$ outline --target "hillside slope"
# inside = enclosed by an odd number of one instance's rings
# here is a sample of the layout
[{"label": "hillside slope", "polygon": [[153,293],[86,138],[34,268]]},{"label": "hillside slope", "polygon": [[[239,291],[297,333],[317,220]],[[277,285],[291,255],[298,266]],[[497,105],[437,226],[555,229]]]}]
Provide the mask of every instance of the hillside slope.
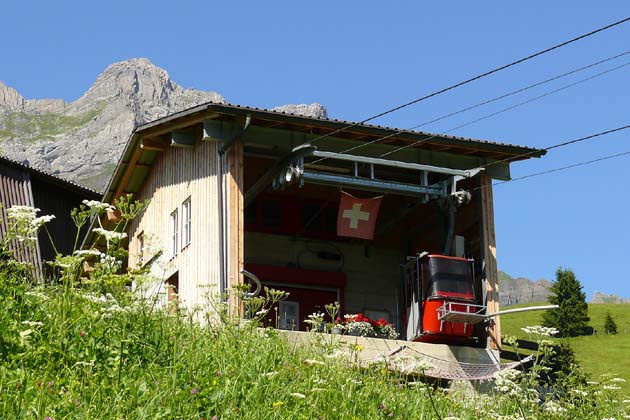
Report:
[{"label": "hillside slope", "polygon": [[[590,374],[593,380],[597,380],[603,374],[615,374],[627,381],[620,384],[626,394],[630,395],[630,364],[627,363],[626,358],[630,353],[630,304],[589,304],[589,316],[591,320],[589,324],[595,331],[595,335],[570,338],[566,339],[573,349],[580,364],[586,372]],[[501,316],[501,324],[502,334],[525,339],[530,338],[520,329],[526,326],[541,325],[543,311],[534,311]],[[615,335],[604,335],[604,319],[609,312],[617,325],[619,334]]]}]

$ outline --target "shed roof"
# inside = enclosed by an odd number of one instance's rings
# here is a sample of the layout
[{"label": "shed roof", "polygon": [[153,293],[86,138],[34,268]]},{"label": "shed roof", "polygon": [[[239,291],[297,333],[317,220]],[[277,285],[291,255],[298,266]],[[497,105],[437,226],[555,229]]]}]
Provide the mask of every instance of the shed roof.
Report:
[{"label": "shed roof", "polygon": [[29,166],[29,165],[4,156],[0,155],[0,163],[2,163],[20,170],[27,171],[32,178],[41,179],[47,182],[61,187],[68,190],[83,194],[88,198],[96,198],[101,196],[101,193],[81,185],[77,183]]},{"label": "shed roof", "polygon": [[[104,194],[104,200],[109,202],[114,199],[113,194],[121,182],[128,183],[133,174],[128,172],[135,170],[132,159],[139,160],[139,141],[141,137],[156,137],[177,129],[188,127],[210,118],[226,121],[242,121],[248,115],[251,119],[250,126],[279,129],[302,133],[312,137],[327,136],[331,140],[339,138],[367,143],[387,137],[381,142],[390,146],[406,146],[429,151],[435,151],[472,156],[493,160],[503,160],[509,162],[544,156],[545,150],[498,142],[395,128],[336,119],[313,117],[271,110],[226,103],[208,102],[138,126],[133,131],[122,156]],[[142,157],[143,168],[152,163],[153,157]]]}]

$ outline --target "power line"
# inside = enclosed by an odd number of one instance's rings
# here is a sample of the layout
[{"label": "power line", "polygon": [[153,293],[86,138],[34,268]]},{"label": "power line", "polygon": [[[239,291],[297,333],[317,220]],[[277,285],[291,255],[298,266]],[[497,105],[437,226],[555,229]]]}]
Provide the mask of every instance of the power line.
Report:
[{"label": "power line", "polygon": [[[542,150],[547,151],[584,141],[588,140],[602,136],[612,133],[630,128],[630,125],[623,126],[601,132],[589,135],[575,139],[552,145],[542,149]],[[538,150],[524,153],[512,157],[488,163],[479,167],[480,168],[486,168],[493,165],[513,160],[518,158],[523,157],[529,156],[533,154],[538,153]]]},{"label": "power line", "polygon": [[[621,53],[578,68],[526,86],[500,95],[466,107],[459,110],[433,119],[416,125],[406,129],[400,129],[388,135],[341,151],[340,153],[347,153],[372,144],[377,143],[395,136],[405,131],[413,130],[429,124],[443,120],[451,117],[477,108],[534,88],[559,79],[616,59],[630,53],[630,51],[626,51]],[[319,163],[327,158],[322,158],[312,163]]]},{"label": "power line", "polygon": [[630,17],[623,19],[578,36],[550,47],[529,55],[525,57],[499,67],[455,84],[426,95],[372,116],[361,121],[352,123],[334,131],[318,137],[309,142],[312,143],[346,130],[353,127],[381,117],[407,107],[431,98],[488,76],[511,67],[552,51],[596,34],[629,21]]},{"label": "power line", "polygon": [[630,155],[630,151],[624,152],[606,156],[591,160],[580,162],[574,164],[536,173],[526,175],[508,180],[495,183],[474,188],[475,189],[467,190],[470,192],[476,191],[485,188],[493,187],[499,185],[507,183],[512,182],[556,172],[590,164],[619,157],[627,155]]},{"label": "power line", "polygon": [[569,84],[565,85],[529,99],[515,104],[497,111],[449,129],[439,134],[434,134],[426,138],[397,148],[391,151],[378,155],[382,157],[390,155],[404,149],[426,142],[432,139],[448,133],[487,119],[501,114],[538,100],[580,84],[591,80],[630,65],[630,61],[623,64],[596,74]]}]

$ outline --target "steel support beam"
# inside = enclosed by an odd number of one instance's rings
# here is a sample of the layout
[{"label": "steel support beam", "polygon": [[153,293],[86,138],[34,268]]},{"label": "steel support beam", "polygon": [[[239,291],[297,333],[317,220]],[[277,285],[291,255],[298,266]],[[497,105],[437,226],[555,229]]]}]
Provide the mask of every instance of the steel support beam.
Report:
[{"label": "steel support beam", "polygon": [[328,174],[305,171],[302,175],[304,182],[322,185],[352,188],[354,189],[385,193],[391,193],[414,197],[420,197],[426,194],[441,196],[445,196],[445,190],[441,185],[437,186],[422,186],[367,178]]}]

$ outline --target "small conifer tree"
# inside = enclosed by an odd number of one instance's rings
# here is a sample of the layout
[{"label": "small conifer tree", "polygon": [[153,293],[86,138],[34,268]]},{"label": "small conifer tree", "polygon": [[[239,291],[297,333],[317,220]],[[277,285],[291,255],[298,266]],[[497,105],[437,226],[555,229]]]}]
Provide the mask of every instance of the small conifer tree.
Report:
[{"label": "small conifer tree", "polygon": [[617,334],[617,326],[613,318],[610,313],[607,313],[607,314],[604,325],[604,329],[607,334]]},{"label": "small conifer tree", "polygon": [[549,303],[559,305],[558,309],[549,310],[543,314],[543,326],[552,327],[558,329],[560,337],[571,337],[585,334],[588,328],[589,317],[588,316],[588,306],[586,302],[586,296],[579,281],[571,270],[558,269],[556,272],[556,278],[550,289],[551,293],[548,298]]}]

